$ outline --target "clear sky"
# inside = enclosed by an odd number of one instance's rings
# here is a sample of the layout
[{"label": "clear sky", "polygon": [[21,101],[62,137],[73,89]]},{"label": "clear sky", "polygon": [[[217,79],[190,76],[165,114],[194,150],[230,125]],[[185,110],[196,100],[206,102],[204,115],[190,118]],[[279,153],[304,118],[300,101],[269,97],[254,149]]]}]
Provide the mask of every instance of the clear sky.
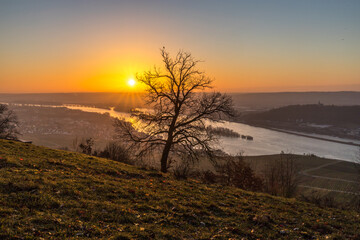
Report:
[{"label": "clear sky", "polygon": [[211,77],[215,79],[215,86],[217,90],[229,92],[316,91],[360,90],[360,0],[300,0],[272,1],[268,0],[230,1],[193,0],[171,1],[138,0],[120,1],[63,0],[59,1],[39,0],[0,0],[0,92],[40,92],[127,91],[136,89],[136,84],[132,87],[125,83],[134,75],[160,63],[159,49],[164,45],[172,54],[181,49],[189,51],[196,57],[204,61],[200,66]]}]

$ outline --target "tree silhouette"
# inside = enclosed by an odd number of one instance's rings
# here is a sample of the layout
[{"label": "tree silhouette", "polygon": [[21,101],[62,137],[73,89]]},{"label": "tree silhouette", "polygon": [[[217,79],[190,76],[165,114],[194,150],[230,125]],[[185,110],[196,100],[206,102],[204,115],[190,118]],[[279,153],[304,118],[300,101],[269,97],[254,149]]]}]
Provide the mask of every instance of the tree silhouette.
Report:
[{"label": "tree silhouette", "polygon": [[209,93],[199,92],[212,88],[212,80],[196,68],[199,61],[194,59],[190,53],[182,51],[178,52],[174,59],[169,54],[164,47],[161,52],[164,68],[160,69],[156,67],[137,76],[137,80],[145,86],[147,102],[153,110],[145,111],[136,110],[132,112],[133,122],[127,122],[117,119],[115,125],[118,136],[132,143],[131,146],[136,147],[140,156],[151,150],[158,149],[162,149],[162,154],[160,159],[162,172],[167,172],[168,166],[168,160],[170,152],[184,154],[193,159],[197,158],[200,151],[210,153],[213,151],[211,144],[215,137],[206,129],[205,124],[206,120],[218,121],[225,115],[233,116],[232,99],[228,96],[217,92]]},{"label": "tree silhouette", "polygon": [[4,104],[0,104],[0,138],[3,139],[17,139],[17,134],[19,134],[17,127],[18,124],[17,117],[13,111],[9,110],[8,106]]}]

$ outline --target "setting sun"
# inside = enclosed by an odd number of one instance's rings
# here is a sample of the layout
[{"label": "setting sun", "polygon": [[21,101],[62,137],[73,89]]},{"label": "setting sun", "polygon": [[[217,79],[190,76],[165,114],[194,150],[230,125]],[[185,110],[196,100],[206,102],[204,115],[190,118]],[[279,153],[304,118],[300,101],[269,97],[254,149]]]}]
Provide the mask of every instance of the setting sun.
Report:
[{"label": "setting sun", "polygon": [[107,0],[98,1],[0,0],[0,239],[21,239],[25,238],[62,239],[72,238],[107,239],[115,237],[119,239],[211,239],[308,239],[360,239],[360,0],[287,1],[281,0],[255,1],[251,0],[193,1],[139,0],[135,1]]},{"label": "setting sun", "polygon": [[135,80],[131,78],[132,79],[127,80],[129,81],[127,82],[130,87],[133,87],[136,83],[136,81]]}]

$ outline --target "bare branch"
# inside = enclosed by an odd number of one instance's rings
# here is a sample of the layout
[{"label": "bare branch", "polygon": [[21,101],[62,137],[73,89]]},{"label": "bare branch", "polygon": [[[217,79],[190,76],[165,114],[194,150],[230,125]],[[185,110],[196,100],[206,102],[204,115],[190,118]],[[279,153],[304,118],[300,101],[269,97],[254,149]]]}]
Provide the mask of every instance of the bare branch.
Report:
[{"label": "bare branch", "polygon": [[215,138],[208,130],[206,132],[205,119],[216,121],[220,119],[225,115],[233,116],[232,99],[225,95],[216,92],[206,94],[197,92],[212,88],[212,80],[205,76],[203,72],[197,69],[197,66],[200,61],[194,59],[191,54],[180,50],[173,59],[163,47],[161,51],[164,67],[162,71],[155,67],[151,70],[137,76],[138,81],[144,84],[147,92],[147,102],[154,110],[148,112],[138,111],[134,111],[132,114],[133,119],[131,123],[119,120],[115,122],[118,136],[129,142],[140,155],[147,151],[162,148],[161,167],[161,171],[167,171],[169,153],[185,153],[196,159],[199,152],[212,152],[211,144],[214,142]]}]

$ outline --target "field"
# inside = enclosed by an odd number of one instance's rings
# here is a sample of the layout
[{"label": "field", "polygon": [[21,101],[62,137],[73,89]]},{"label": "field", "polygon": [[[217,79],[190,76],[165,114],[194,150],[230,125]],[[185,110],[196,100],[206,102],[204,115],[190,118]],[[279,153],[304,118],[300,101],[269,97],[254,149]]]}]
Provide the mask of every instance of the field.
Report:
[{"label": "field", "polygon": [[177,181],[170,175],[143,169],[113,161],[76,153],[51,149],[10,141],[0,140],[0,230],[2,239],[78,239],[82,238],[125,239],[244,239],[357,239],[360,235],[360,213],[335,209],[322,209],[310,204],[263,194],[244,191],[236,188],[202,184],[195,180]]},{"label": "field", "polygon": [[[290,155],[293,160],[295,161],[299,171],[300,181],[299,195],[303,194],[307,196],[313,195],[315,193],[324,196],[334,197],[334,198],[343,203],[351,203],[354,199],[355,196],[359,194],[359,174],[358,169],[354,163],[343,161],[323,158],[312,155],[313,156],[305,155]],[[280,159],[281,155],[276,155],[254,156],[244,158],[255,170],[259,175],[263,172],[269,162],[275,161],[276,159]]]}]

